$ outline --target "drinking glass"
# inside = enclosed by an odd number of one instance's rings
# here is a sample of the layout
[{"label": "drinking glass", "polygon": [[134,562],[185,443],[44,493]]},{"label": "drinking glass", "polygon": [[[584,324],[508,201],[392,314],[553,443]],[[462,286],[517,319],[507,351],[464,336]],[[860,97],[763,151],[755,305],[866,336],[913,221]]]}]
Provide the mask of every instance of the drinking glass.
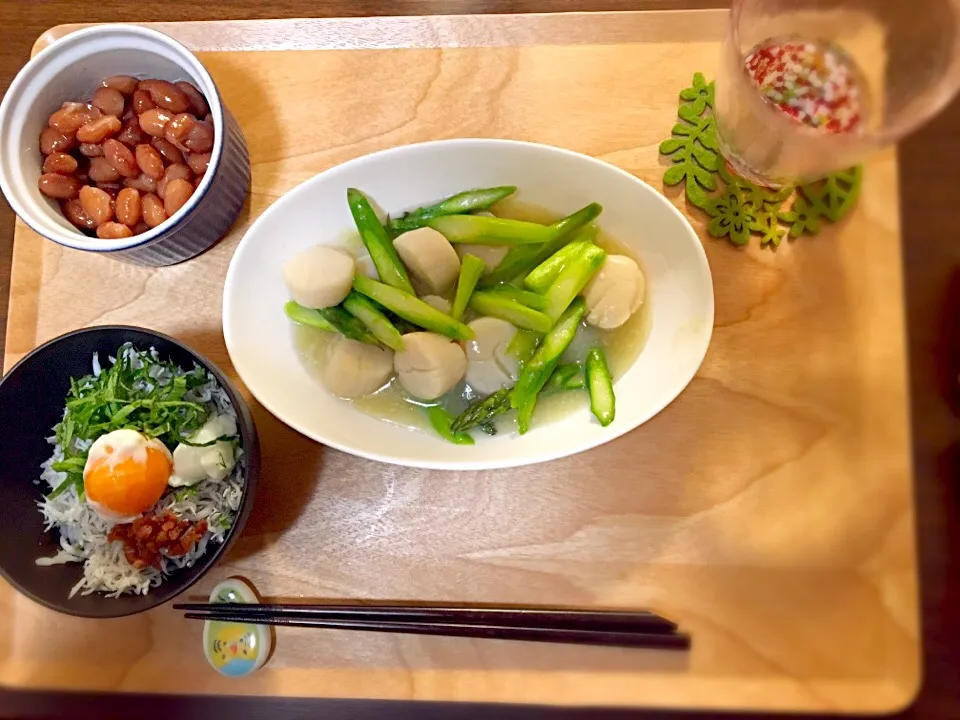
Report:
[{"label": "drinking glass", "polygon": [[932,117],[950,101],[960,84],[960,0],[733,0],[729,27],[716,80],[715,114],[719,146],[731,169],[751,181],[772,187],[812,180],[858,163],[872,150],[896,141]]}]

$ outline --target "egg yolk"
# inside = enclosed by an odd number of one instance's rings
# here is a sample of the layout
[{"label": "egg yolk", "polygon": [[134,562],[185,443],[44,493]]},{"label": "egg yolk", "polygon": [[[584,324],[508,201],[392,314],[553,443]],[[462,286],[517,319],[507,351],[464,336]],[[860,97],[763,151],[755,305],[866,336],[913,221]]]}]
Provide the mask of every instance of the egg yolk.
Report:
[{"label": "egg yolk", "polygon": [[119,516],[136,516],[152,507],[160,498],[165,490],[172,471],[172,464],[168,454],[157,448],[145,447],[145,457],[127,457],[117,461],[110,457],[114,449],[107,446],[104,454],[91,464],[85,473],[84,486],[87,498]]}]

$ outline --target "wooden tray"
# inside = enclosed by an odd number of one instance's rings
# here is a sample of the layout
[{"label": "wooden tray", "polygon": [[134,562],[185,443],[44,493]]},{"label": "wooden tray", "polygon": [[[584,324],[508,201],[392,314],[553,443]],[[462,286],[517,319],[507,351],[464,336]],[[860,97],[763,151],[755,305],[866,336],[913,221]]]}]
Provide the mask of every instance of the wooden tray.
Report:
[{"label": "wooden tray", "polygon": [[[124,620],[94,621],[55,615],[0,585],[0,678],[11,687],[765,710],[890,712],[911,701],[919,685],[918,597],[908,427],[896,160],[891,150],[868,163],[860,206],[845,223],[772,252],[703,237],[716,284],[716,326],[712,347],[698,377],[675,403],[644,427],[605,447],[551,464],[499,472],[417,471],[365,461],[319,447],[253,405],[265,452],[261,492],[245,532],[230,555],[190,597],[201,597],[223,576],[244,574],[271,598],[385,598],[651,607],[679,621],[695,638],[690,655],[309,630],[280,632],[274,657],[260,673],[239,682],[208,669],[201,653],[201,627],[166,608]],[[137,323],[175,335],[232,372],[220,331],[221,285],[227,263],[250,221],[291,187],[332,165],[382,148],[434,138],[469,136],[517,138],[555,144],[603,158],[660,188],[664,164],[656,149],[675,121],[678,93],[698,70],[712,75],[726,15],[720,11],[572,15],[154,24],[198,51],[247,134],[254,168],[250,203],[231,235],[210,253],[181,266],[151,270],[59,248],[17,224],[5,365],[9,366],[39,342],[74,328],[104,323]],[[73,29],[60,26],[40,37],[36,50]]]}]

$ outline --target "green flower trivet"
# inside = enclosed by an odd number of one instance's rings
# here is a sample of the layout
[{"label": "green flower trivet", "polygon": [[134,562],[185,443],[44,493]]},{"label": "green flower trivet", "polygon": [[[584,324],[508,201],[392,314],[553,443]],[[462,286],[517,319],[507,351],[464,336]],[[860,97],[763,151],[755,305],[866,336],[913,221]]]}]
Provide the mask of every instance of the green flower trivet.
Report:
[{"label": "green flower trivet", "polygon": [[787,234],[794,238],[804,233],[815,234],[821,230],[821,220],[837,222],[851,210],[860,193],[862,174],[860,166],[836,173],[814,183],[777,190],[760,187],[730,173],[718,149],[712,110],[714,103],[714,84],[706,82],[702,73],[695,73],[692,87],[681,90],[678,115],[681,121],[672,128],[673,137],[660,144],[659,153],[672,156],[673,165],[664,173],[664,184],[672,186],[685,182],[685,191],[688,202],[703,210],[711,217],[706,230],[714,237],[726,237],[738,246],[748,244],[751,234],[759,235],[761,244],[776,248]]}]

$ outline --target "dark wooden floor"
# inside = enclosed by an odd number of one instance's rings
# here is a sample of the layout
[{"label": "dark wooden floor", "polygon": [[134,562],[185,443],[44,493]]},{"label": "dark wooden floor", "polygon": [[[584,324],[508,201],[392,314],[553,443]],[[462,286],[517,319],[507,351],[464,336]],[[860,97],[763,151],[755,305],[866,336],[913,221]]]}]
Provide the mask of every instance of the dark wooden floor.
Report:
[{"label": "dark wooden floor", "polygon": [[[917,703],[903,717],[930,720],[960,720],[960,492],[957,485],[960,462],[960,391],[956,377],[960,366],[960,235],[953,212],[960,201],[960,102],[955,102],[934,124],[902,143],[900,159],[906,284],[918,522],[922,568],[925,683]],[[722,0],[417,0],[232,0],[150,3],[131,0],[0,0],[0,87],[5,91],[15,72],[27,61],[32,43],[46,28],[66,22],[146,21],[245,18],[585,11],[724,7]],[[321,718],[452,718],[471,717],[530,718],[545,715],[535,710],[504,711],[487,708],[356,702],[321,703],[271,702],[263,699],[190,701],[167,698],[147,702],[132,698],[100,698],[81,706],[77,698],[11,695],[0,692],[0,716],[138,717],[190,717]],[[0,347],[6,316],[13,220],[9,207],[0,199]],[[608,717],[650,717],[654,714],[616,714]],[[569,718],[572,714],[550,712],[550,716]]]}]

